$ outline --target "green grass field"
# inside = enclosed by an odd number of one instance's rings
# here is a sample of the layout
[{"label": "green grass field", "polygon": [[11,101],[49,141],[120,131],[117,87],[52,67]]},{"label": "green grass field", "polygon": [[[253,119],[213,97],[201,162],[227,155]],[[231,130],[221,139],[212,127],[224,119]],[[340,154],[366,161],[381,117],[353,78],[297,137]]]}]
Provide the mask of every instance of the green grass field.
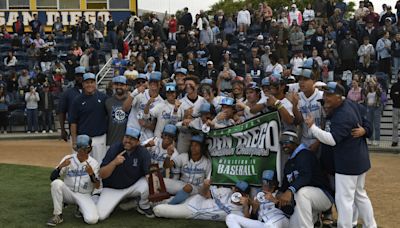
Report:
[{"label": "green grass field", "polygon": [[[50,191],[50,182],[49,177],[51,169],[38,167],[14,165],[0,164],[0,227],[45,227],[45,224],[52,215],[53,208]],[[170,228],[188,227],[192,228],[199,227],[225,227],[225,224],[221,222],[203,221],[187,220],[174,220],[157,218],[153,219],[149,219],[133,210],[127,211],[116,209],[110,218],[95,225],[91,225],[90,227],[138,227],[142,228],[151,227]],[[78,219],[73,216],[74,206],[72,205],[64,209],[64,222],[56,227],[89,227],[84,223],[82,219]]]}]

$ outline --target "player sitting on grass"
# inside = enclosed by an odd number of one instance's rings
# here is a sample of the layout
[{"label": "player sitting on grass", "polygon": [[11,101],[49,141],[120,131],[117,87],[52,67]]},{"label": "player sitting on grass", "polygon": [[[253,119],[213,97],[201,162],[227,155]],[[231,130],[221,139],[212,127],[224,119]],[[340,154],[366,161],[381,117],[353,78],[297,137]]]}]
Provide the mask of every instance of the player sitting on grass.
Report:
[{"label": "player sitting on grass", "polygon": [[242,181],[238,181],[233,188],[210,186],[211,182],[210,180],[205,180],[203,186],[200,191],[200,194],[197,194],[191,197],[183,204],[175,205],[162,204],[155,207],[153,212],[159,217],[189,219],[209,220],[218,221],[224,221],[227,215],[235,214],[241,217],[250,217],[249,208],[249,186],[247,182]]},{"label": "player sitting on grass", "polygon": [[[51,193],[54,207],[53,216],[46,224],[50,226],[55,226],[63,222],[63,218],[62,213],[63,203],[76,204],[79,206],[79,210],[77,214],[82,213],[85,222],[89,224],[95,224],[99,219],[96,206],[91,196],[94,189],[100,187],[100,181],[98,180],[99,166],[96,160],[88,155],[92,151],[91,138],[86,135],[78,135],[75,149],[78,153],[65,156],[57,167],[51,174],[50,178],[52,182],[51,185]],[[57,178],[64,176],[63,180]]]},{"label": "player sitting on grass", "polygon": [[[257,195],[252,202],[252,207],[251,214],[253,218],[257,218],[257,220],[253,220],[236,214],[229,214],[226,219],[226,225],[230,228],[255,228],[259,227],[262,228],[266,227],[275,228],[283,228],[289,226],[289,221],[284,212],[277,206],[279,201],[275,197],[275,191],[277,190],[278,184],[274,170],[265,170],[262,175],[262,189]],[[292,213],[294,208],[290,206],[284,209],[292,210],[286,213]]]},{"label": "player sitting on grass", "polygon": [[166,189],[170,194],[175,194],[175,197],[168,204],[179,204],[186,200],[190,195],[197,194],[199,190],[205,179],[209,179],[211,175],[211,162],[207,155],[204,141],[204,137],[201,135],[193,135],[191,139],[191,144],[190,148],[189,153],[183,153],[179,155],[174,158],[171,158],[171,155],[168,155],[164,162],[164,168],[176,168],[172,170],[174,173],[174,179],[170,179],[164,178]]}]

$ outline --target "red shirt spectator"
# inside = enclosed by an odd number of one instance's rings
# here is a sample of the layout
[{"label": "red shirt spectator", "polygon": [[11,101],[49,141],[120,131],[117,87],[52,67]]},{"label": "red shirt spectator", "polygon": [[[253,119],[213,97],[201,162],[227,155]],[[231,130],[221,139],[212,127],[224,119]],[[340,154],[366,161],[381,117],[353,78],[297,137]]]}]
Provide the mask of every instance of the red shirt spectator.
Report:
[{"label": "red shirt spectator", "polygon": [[172,16],[170,20],[169,21],[168,28],[169,26],[169,32],[172,33],[176,33],[177,31],[177,22],[176,18]]}]

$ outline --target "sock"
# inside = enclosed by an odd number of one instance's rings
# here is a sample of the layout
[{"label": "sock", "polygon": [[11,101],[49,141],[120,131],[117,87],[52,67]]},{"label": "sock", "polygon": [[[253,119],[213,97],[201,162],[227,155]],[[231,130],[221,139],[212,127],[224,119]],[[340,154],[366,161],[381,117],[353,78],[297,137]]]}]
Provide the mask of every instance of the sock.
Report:
[{"label": "sock", "polygon": [[169,203],[170,205],[174,205],[179,204],[186,200],[189,196],[189,193],[188,193],[183,190],[181,190],[177,192],[175,196]]}]

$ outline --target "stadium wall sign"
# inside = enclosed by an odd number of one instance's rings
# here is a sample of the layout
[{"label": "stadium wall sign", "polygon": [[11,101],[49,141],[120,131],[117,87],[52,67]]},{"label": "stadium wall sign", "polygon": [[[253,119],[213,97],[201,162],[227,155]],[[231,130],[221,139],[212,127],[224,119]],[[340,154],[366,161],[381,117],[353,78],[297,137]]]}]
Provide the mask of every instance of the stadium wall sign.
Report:
[{"label": "stadium wall sign", "polygon": [[[239,180],[243,180],[255,186],[260,186],[261,177],[263,170],[269,169],[276,170],[281,170],[280,151],[279,139],[280,133],[280,119],[277,111],[261,115],[246,121],[240,124],[221,129],[212,130],[208,133],[207,138],[208,149],[211,156],[212,164],[212,175],[211,179],[214,184],[232,184]],[[278,181],[282,178],[278,175]]]},{"label": "stadium wall sign", "polygon": [[5,12],[0,12],[0,25],[12,26],[15,21],[16,21],[18,16],[22,16],[21,17],[25,26],[29,25],[29,22],[34,19],[33,15],[38,14],[39,19],[44,25],[48,26],[52,26],[58,16],[61,20],[64,26],[75,25],[81,16],[85,16],[87,21],[90,23],[95,23],[99,15],[102,17],[105,23],[109,20],[109,15],[113,15],[113,20],[117,22],[120,20],[125,20],[130,14],[130,12],[118,11],[37,11],[39,12],[31,11],[9,11]]}]

